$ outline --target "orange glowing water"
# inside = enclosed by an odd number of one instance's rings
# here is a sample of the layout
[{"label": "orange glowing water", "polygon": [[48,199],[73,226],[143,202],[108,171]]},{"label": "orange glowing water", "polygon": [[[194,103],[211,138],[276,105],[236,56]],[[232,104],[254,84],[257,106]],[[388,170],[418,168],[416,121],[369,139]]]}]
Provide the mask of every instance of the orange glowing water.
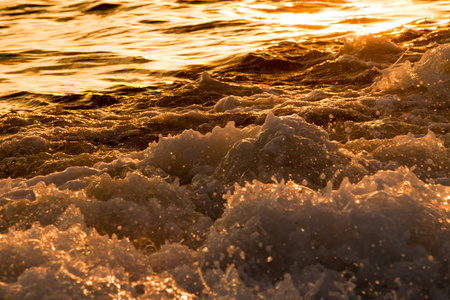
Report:
[{"label": "orange glowing water", "polygon": [[143,2],[134,0],[113,1],[107,6],[101,2],[70,1],[38,1],[30,5],[23,1],[0,1],[0,8],[0,66],[0,95],[23,91],[30,91],[46,93],[61,93],[108,89],[116,85],[145,86],[159,80],[170,80],[170,71],[183,69],[191,65],[207,65],[223,61],[235,56],[285,40],[301,41],[307,39],[338,39],[354,35],[373,33],[400,27],[431,28],[447,21],[450,10],[449,1],[390,1],[386,0],[370,1],[347,1],[343,0],[290,2],[245,0],[241,1],[150,1]]}]

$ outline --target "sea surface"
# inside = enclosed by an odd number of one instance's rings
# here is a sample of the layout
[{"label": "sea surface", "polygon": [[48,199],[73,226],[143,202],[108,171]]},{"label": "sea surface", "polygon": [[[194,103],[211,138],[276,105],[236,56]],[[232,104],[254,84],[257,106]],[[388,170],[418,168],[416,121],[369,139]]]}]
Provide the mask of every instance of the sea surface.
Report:
[{"label": "sea surface", "polygon": [[0,1],[0,300],[142,299],[450,299],[450,3],[446,1],[335,0],[325,1],[231,0],[103,1],[55,0]]}]

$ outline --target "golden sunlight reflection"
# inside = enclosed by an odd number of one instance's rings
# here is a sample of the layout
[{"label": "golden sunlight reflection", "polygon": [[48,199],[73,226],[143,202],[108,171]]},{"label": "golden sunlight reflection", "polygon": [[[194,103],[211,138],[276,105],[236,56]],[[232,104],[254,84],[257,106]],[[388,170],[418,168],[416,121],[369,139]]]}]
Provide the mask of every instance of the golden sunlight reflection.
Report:
[{"label": "golden sunlight reflection", "polygon": [[[418,18],[410,17],[418,15],[417,7],[413,7],[410,0],[406,0],[397,2],[387,1],[368,2],[360,1],[356,1],[344,5],[324,6],[300,2],[289,2],[277,5],[246,3],[239,4],[235,9],[236,15],[245,15],[245,19],[259,22],[264,24],[267,33],[276,33],[285,38],[296,38],[307,35],[309,30],[312,35],[316,35],[318,31],[324,36],[335,36],[340,33],[346,33],[362,35],[386,31],[412,22]],[[430,15],[427,17],[431,18],[434,16]],[[226,13],[231,16],[230,12]]]},{"label": "golden sunlight reflection", "polygon": [[[185,4],[192,1],[173,1],[162,4],[151,3],[117,11],[112,14],[92,14],[77,10],[67,11],[63,4],[50,5],[41,12],[22,18],[17,15],[2,14],[4,26],[0,26],[0,33],[3,37],[1,51],[6,53],[0,60],[4,60],[0,77],[0,97],[22,91],[63,94],[115,89],[124,85],[138,88],[150,85],[161,80],[174,80],[170,75],[190,66],[198,65],[209,66],[223,63],[233,56],[246,53],[288,40],[298,42],[302,40],[329,40],[386,31],[401,27],[420,28],[430,28],[448,22],[448,10],[444,6],[445,1],[389,0],[349,0],[289,1],[285,2],[272,0],[202,1],[194,5]],[[6,110],[0,105],[0,112]]]}]

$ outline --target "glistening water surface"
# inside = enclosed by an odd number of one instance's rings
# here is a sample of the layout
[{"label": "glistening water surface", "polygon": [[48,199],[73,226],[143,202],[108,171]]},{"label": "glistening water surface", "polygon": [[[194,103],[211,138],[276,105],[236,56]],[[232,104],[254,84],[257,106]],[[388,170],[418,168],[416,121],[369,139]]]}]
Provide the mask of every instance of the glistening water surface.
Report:
[{"label": "glistening water surface", "polygon": [[13,92],[30,91],[42,93],[72,93],[90,90],[97,91],[111,88],[116,85],[147,86],[158,80],[171,80],[172,73],[197,65],[207,68],[222,64],[231,58],[284,41],[326,40],[332,41],[355,35],[366,34],[396,27],[415,28],[432,28],[448,20],[449,6],[445,1],[305,1],[298,2],[262,1],[127,1],[105,3],[98,1],[22,1],[1,1],[0,6],[0,37],[2,44],[0,55],[2,65],[0,82],[1,96]]},{"label": "glistening water surface", "polygon": [[41,1],[0,1],[0,299],[450,299],[450,215],[450,26],[448,1],[225,1],[203,0],[155,1]]}]

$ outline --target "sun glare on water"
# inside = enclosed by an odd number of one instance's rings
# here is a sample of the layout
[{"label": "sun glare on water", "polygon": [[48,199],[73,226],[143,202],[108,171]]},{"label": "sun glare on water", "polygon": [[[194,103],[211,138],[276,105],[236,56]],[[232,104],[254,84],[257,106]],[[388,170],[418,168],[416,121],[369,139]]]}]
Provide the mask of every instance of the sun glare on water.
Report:
[{"label": "sun glare on water", "polygon": [[298,2],[291,2],[275,5],[244,3],[239,4],[235,9],[236,14],[245,15],[246,19],[263,23],[267,33],[274,33],[278,34],[284,38],[296,38],[307,35],[317,35],[319,32],[321,36],[336,36],[348,33],[354,35],[363,35],[381,32],[405,25],[419,19],[433,19],[433,14],[424,9],[420,6],[415,5],[411,5],[411,0],[395,1],[358,1],[347,3],[339,3],[335,5],[329,5]]}]

